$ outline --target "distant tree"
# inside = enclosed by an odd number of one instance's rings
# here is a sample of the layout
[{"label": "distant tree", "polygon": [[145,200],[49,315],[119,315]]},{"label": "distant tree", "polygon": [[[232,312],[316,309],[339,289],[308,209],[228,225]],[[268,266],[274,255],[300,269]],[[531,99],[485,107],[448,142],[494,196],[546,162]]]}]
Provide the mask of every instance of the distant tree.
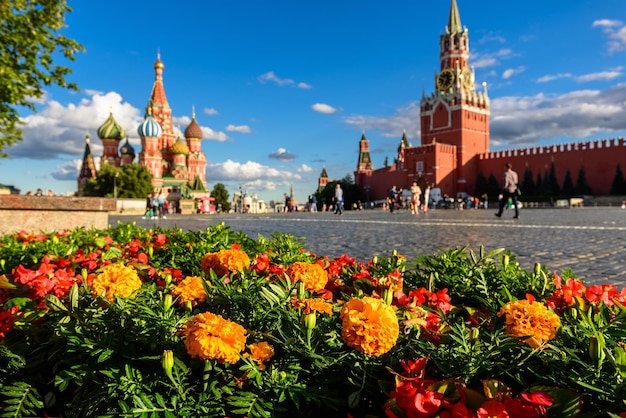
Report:
[{"label": "distant tree", "polygon": [[146,167],[139,164],[134,163],[125,166],[119,170],[119,175],[117,179],[117,196],[120,198],[144,198],[153,191],[152,180],[152,176]]},{"label": "distant tree", "polygon": [[541,191],[541,195],[548,196],[549,196],[553,195],[552,182],[550,175],[550,173],[547,168],[544,173],[543,180],[543,186]]},{"label": "distant tree", "polygon": [[499,184],[494,174],[492,173],[491,173],[488,180],[487,191],[488,196],[496,196],[496,197],[501,194],[502,190],[502,188]]},{"label": "distant tree", "polygon": [[144,198],[147,194],[152,192],[153,188],[151,183],[152,177],[146,168],[138,164],[130,164],[122,168],[119,168],[105,163],[101,165],[97,178],[89,180],[85,185],[83,191],[83,196],[102,197],[114,198],[116,193],[118,198]]},{"label": "distant tree", "polygon": [[544,194],[543,178],[542,177],[541,173],[538,173],[537,175],[537,179],[535,185],[535,196],[540,196]]},{"label": "distant tree", "polygon": [[[358,186],[352,182],[351,176],[347,176],[340,180],[332,180],[319,192],[315,193],[318,203],[323,204],[330,205],[334,204],[334,197],[336,186],[339,182],[343,190],[344,204],[344,208],[349,210],[353,208],[353,205],[359,201],[364,202],[366,197],[361,196],[361,192]],[[343,181],[348,180],[350,181]]]},{"label": "distant tree", "polygon": [[569,168],[568,168],[565,175],[563,186],[561,190],[561,194],[565,196],[571,196],[575,194],[575,190],[571,174]]},{"label": "distant tree", "polygon": [[20,118],[20,109],[25,108],[36,113],[35,100],[43,97],[45,93],[44,87],[54,85],[73,90],[79,90],[74,83],[68,83],[64,78],[72,71],[67,67],[54,64],[55,60],[63,58],[73,61],[77,52],[83,51],[83,47],[76,42],[56,33],[65,27],[65,14],[71,11],[66,0],[31,0],[21,1],[0,2],[0,66],[2,75],[0,79],[0,157],[6,157],[5,148],[22,140],[23,132],[20,127],[23,123]]},{"label": "distant tree", "polygon": [[618,162],[616,169],[615,175],[613,181],[610,193],[612,195],[622,195],[626,194],[626,190],[624,177],[623,173],[621,169],[621,166]]},{"label": "distant tree", "polygon": [[339,181],[341,184],[345,184],[349,185],[350,184],[354,184],[354,181],[352,175],[349,173],[348,173],[340,180]]},{"label": "distant tree", "polygon": [[230,211],[231,207],[229,200],[229,194],[225,187],[223,183],[216,183],[213,188],[211,192],[211,196],[215,198],[214,204],[216,205],[221,204],[223,213]]},{"label": "distant tree", "polygon": [[389,165],[388,156],[386,156],[384,160],[384,167],[388,167]]},{"label": "distant tree", "polygon": [[524,177],[521,185],[521,189],[524,195],[529,196],[534,196],[535,194],[535,184],[533,180],[533,175],[532,170],[528,167],[527,166],[524,173]]},{"label": "distant tree", "polygon": [[579,171],[577,180],[575,188],[575,193],[579,195],[592,195],[592,191],[591,187],[587,184],[585,171],[583,165],[581,165]]},{"label": "distant tree", "polygon": [[475,190],[474,192],[476,196],[481,196],[485,193],[488,193],[488,182],[483,173],[479,172],[476,179],[476,183]]},{"label": "distant tree", "polygon": [[555,195],[559,195],[560,193],[560,189],[558,179],[556,175],[556,170],[554,162],[552,162],[550,168],[549,178],[550,184],[550,189],[552,194]]}]

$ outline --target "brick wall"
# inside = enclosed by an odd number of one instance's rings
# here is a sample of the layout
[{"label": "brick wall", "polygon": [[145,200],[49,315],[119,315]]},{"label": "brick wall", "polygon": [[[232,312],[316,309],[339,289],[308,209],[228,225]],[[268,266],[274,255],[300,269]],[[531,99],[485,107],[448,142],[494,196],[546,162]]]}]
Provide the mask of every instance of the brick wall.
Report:
[{"label": "brick wall", "polygon": [[102,229],[108,227],[108,212],[115,211],[115,203],[114,199],[85,197],[43,197],[16,195],[0,195],[0,234],[6,234],[24,230],[30,233],[43,231],[48,232],[71,229],[79,227]]}]

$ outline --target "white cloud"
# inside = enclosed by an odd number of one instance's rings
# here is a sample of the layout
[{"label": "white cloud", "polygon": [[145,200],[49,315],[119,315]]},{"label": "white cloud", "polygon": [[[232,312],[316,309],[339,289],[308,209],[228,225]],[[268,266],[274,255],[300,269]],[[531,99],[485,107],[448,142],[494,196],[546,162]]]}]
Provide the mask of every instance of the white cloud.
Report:
[{"label": "white cloud", "polygon": [[525,71],[525,67],[521,66],[520,67],[508,69],[503,72],[502,77],[505,81],[506,80]]},{"label": "white cloud", "polygon": [[236,132],[240,133],[247,134],[251,133],[251,130],[249,126],[245,125],[241,125],[237,126],[232,124],[229,124],[226,128],[227,133],[228,132]]},{"label": "white cloud", "polygon": [[608,51],[611,53],[626,50],[626,27],[623,22],[618,20],[600,19],[602,20],[597,20],[592,23],[592,27],[597,27],[602,28],[603,31],[608,38]]},{"label": "white cloud", "polygon": [[302,165],[296,168],[297,173],[298,172],[307,173],[313,172],[313,168],[305,164],[302,164]]},{"label": "white cloud", "polygon": [[575,77],[575,80],[579,82],[588,82],[600,80],[605,81],[612,80],[619,77],[623,75],[622,69],[623,68],[619,67],[614,70],[598,72]]},{"label": "white cloud", "polygon": [[61,165],[56,167],[55,171],[51,172],[52,177],[57,180],[67,180],[76,181],[79,175],[82,164],[82,159],[73,159],[75,160],[68,161]]},{"label": "white cloud", "polygon": [[283,79],[279,78],[272,70],[268,72],[263,74],[258,77],[258,81],[263,84],[268,82],[272,82],[280,86],[292,86],[296,87],[300,89],[312,89],[312,86],[310,84],[303,82],[297,82],[292,79],[287,78]]},{"label": "white cloud", "polygon": [[320,103],[316,103],[310,107],[317,112],[327,114],[333,114],[339,111],[335,108],[327,104]]},{"label": "white cloud", "polygon": [[115,92],[103,94],[91,91],[93,95],[79,100],[78,104],[71,103],[64,105],[56,101],[49,101],[37,113],[26,116],[22,119],[24,123],[24,140],[7,150],[10,157],[19,157],[40,160],[48,160],[55,159],[62,155],[81,155],[84,151],[85,134],[91,135],[92,151],[96,157],[102,154],[102,145],[97,136],[97,130],[112,112],[114,118],[124,129],[129,137],[131,143],[138,144],[139,140],[136,129],[142,119],[142,114],[139,109],[122,100],[122,96]]},{"label": "white cloud", "polygon": [[280,148],[275,151],[269,154],[269,158],[286,162],[294,160],[297,156],[294,154],[290,153],[284,148]]},{"label": "white cloud", "polygon": [[229,159],[225,162],[221,163],[207,163],[207,178],[214,180],[240,180],[263,179],[270,179],[277,180],[281,179],[292,180],[300,180],[301,176],[292,172],[287,170],[283,171],[272,167],[266,166],[256,162],[250,161],[243,163],[236,162]]},{"label": "white cloud", "polygon": [[203,113],[209,115],[217,115],[218,113],[218,111],[214,108],[205,108],[204,110],[203,108]]},{"label": "white cloud", "polygon": [[538,79],[537,80],[538,83],[545,83],[560,79],[569,78],[573,77],[571,73],[557,73],[559,74],[547,75],[543,76]]}]

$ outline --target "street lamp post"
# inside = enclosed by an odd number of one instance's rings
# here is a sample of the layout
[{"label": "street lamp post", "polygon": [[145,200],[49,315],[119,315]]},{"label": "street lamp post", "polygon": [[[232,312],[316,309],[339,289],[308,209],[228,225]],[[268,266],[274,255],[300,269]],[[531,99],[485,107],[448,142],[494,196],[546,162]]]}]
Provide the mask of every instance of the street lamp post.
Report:
[{"label": "street lamp post", "polygon": [[116,172],[114,178],[114,198],[117,202],[117,179],[119,175],[119,172]]}]

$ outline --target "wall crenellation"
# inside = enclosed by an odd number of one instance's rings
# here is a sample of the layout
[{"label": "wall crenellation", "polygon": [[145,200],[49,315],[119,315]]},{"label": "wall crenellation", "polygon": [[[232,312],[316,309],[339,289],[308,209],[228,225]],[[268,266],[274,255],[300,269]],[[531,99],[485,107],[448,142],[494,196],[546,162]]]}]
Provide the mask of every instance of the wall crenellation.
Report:
[{"label": "wall crenellation", "polygon": [[626,146],[626,140],[622,137],[612,138],[573,143],[559,144],[522,148],[511,149],[496,151],[480,154],[478,158],[482,160],[493,159],[508,158],[520,156],[531,155],[553,154],[606,148],[617,147],[622,147]]}]

